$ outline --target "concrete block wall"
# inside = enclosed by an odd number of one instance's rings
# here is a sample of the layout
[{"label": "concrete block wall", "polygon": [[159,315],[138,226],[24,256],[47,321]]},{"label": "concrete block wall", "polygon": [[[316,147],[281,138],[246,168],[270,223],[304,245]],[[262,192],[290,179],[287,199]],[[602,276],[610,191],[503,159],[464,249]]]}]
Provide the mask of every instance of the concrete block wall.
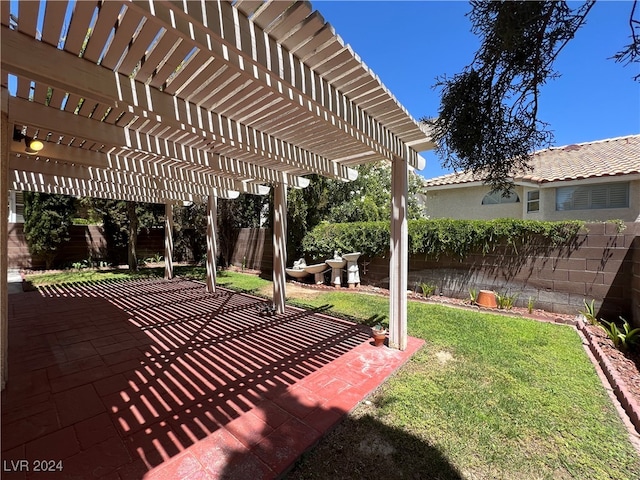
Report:
[{"label": "concrete block wall", "polygon": [[[518,294],[517,305],[526,305],[530,296],[534,300],[535,306],[552,312],[574,314],[583,307],[583,301],[594,299],[599,316],[613,320],[622,315],[629,319],[638,317],[640,293],[640,254],[637,247],[640,224],[629,222],[619,234],[615,224],[589,224],[587,233],[579,235],[573,245],[553,250],[534,243],[516,250],[507,246],[498,246],[494,251],[484,255],[475,253],[462,260],[443,256],[438,259],[417,255],[410,256],[408,285],[411,290],[419,291],[419,282],[436,284],[438,293],[459,298],[469,298],[469,289],[487,289],[503,293]],[[363,259],[366,272],[361,277],[364,282],[386,287],[389,281],[389,267],[388,258]]]},{"label": "concrete block wall", "polygon": [[633,245],[632,267],[631,286],[631,290],[632,312],[633,322],[636,327],[640,327],[640,235],[635,238]]},{"label": "concrete block wall", "polygon": [[[640,223],[628,222],[620,233],[614,223],[588,224],[586,233],[580,234],[571,245],[551,250],[541,241],[532,240],[528,245],[515,249],[503,245],[488,254],[474,253],[462,260],[450,257],[428,258],[423,255],[411,255],[409,261],[408,288],[420,292],[419,283],[433,283],[443,295],[461,298],[469,298],[469,289],[486,289],[518,295],[517,305],[525,306],[530,296],[535,303],[535,307],[558,313],[577,314],[585,301],[595,300],[599,317],[614,320],[620,315],[640,325]],[[241,229],[233,254],[233,264],[268,273],[272,268],[272,240],[270,230]],[[370,258],[362,256],[359,261],[361,283],[387,288],[389,281],[389,256]]]},{"label": "concrete block wall", "polygon": [[[437,293],[460,298],[468,298],[470,288],[485,289],[518,294],[517,305],[526,305],[530,296],[535,302],[535,306],[552,312],[573,314],[583,307],[583,301],[595,299],[599,316],[612,320],[621,315],[640,326],[640,223],[629,222],[620,234],[614,224],[589,224],[587,233],[579,235],[573,245],[551,250],[535,242],[516,251],[509,247],[499,246],[488,254],[473,253],[463,260],[443,256],[438,259],[417,255],[410,256],[408,287],[419,292],[419,283],[434,283],[437,287]],[[232,265],[271,274],[273,265],[273,241],[270,229],[240,229],[234,247],[231,261]],[[73,226],[72,241],[61,249],[60,259],[69,263],[88,259],[90,255],[95,259],[102,258],[106,243],[98,226]],[[42,268],[45,263],[31,258],[25,243],[21,224],[9,224],[9,268]],[[389,287],[389,256],[369,258],[363,256],[359,260],[361,283]],[[144,258],[157,253],[163,254],[163,228],[140,233],[138,244],[139,257]]]}]

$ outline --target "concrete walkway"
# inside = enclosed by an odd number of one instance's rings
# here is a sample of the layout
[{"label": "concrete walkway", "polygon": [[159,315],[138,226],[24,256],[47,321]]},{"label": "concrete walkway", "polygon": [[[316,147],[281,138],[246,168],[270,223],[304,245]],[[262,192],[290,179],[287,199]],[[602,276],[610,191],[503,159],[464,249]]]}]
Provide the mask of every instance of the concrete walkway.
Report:
[{"label": "concrete walkway", "polygon": [[[410,339],[407,352],[373,347],[368,328],[311,311],[289,308],[280,316],[261,315],[265,300],[220,289],[214,294],[207,293],[201,283],[177,279],[110,282],[42,289],[9,297],[9,381],[2,395],[2,479],[48,478],[89,479],[275,479],[422,346],[422,340]],[[40,477],[33,470],[39,460],[48,459],[52,472]]]},{"label": "concrete walkway", "polygon": [[18,269],[9,269],[7,272],[8,289],[8,293],[11,294],[18,293],[22,293],[23,289],[22,284],[22,277]]}]

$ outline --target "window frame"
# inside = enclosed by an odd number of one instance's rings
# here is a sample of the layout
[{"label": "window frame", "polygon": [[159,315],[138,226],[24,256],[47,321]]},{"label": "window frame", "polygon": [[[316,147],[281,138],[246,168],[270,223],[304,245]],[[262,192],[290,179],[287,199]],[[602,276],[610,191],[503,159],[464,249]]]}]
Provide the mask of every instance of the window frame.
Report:
[{"label": "window frame", "polygon": [[[526,204],[527,202],[526,213],[538,213],[540,210],[540,190],[531,190],[527,192],[527,199]],[[534,199],[532,194],[536,194],[536,197]],[[534,203],[536,206],[535,210],[533,207]]]}]

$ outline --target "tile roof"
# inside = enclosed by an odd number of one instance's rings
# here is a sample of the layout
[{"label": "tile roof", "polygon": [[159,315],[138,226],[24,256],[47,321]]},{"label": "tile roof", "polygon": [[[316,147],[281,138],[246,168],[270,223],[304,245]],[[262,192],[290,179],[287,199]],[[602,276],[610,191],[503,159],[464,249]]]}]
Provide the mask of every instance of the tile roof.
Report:
[{"label": "tile roof", "polygon": [[[640,135],[631,135],[623,137],[550,148],[535,152],[529,163],[534,168],[525,172],[517,172],[514,176],[514,181],[526,181],[536,183],[540,183],[634,174],[640,174]],[[482,181],[482,176],[474,176],[471,172],[465,171],[427,179],[424,184],[427,187],[443,186]]]}]

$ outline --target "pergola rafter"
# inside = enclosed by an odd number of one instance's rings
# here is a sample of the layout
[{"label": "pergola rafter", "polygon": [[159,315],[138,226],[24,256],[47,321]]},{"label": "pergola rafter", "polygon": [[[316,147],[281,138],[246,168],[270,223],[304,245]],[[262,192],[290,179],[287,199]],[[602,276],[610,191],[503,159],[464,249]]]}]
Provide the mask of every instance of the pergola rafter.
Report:
[{"label": "pergola rafter", "polygon": [[[257,156],[265,160],[259,163],[279,170],[286,159],[279,152],[287,152],[289,164],[284,166],[291,175],[313,173],[345,180],[355,179],[355,172],[336,163],[217,113],[209,111],[151,87],[131,81],[123,76],[110,74],[102,67],[89,68],[83,77],[70,77],[64,70],[75,70],[74,64],[86,64],[82,59],[69,56],[58,50],[49,53],[41,42],[26,38],[3,28],[3,47],[7,48],[8,55],[2,55],[3,68],[20,73],[19,84],[24,85],[25,101],[22,105],[11,108],[13,121],[36,117],[35,112],[27,111],[36,109],[38,95],[32,95],[29,87],[33,81],[37,81],[36,90],[43,85],[42,92],[61,90],[67,98],[64,111],[48,103],[45,95],[40,104],[52,107],[50,114],[58,126],[72,122],[81,124],[83,119],[89,119],[81,136],[106,144],[121,144],[144,150],[145,144],[133,145],[135,135],[127,134],[128,130],[145,133],[162,126],[164,142],[173,135],[182,135],[181,144],[191,146],[209,154],[222,154],[240,161],[248,156],[255,162]],[[31,62],[24,62],[24,56],[15,52],[31,51]],[[80,96],[74,106],[70,92],[79,92]],[[264,175],[264,181],[268,182],[273,175]],[[107,120],[107,114],[116,120],[112,123]],[[155,142],[147,142],[147,146],[153,147]],[[159,150],[151,153],[163,154]],[[92,85],[90,90],[84,85]],[[76,130],[81,125],[73,125]]]}]

